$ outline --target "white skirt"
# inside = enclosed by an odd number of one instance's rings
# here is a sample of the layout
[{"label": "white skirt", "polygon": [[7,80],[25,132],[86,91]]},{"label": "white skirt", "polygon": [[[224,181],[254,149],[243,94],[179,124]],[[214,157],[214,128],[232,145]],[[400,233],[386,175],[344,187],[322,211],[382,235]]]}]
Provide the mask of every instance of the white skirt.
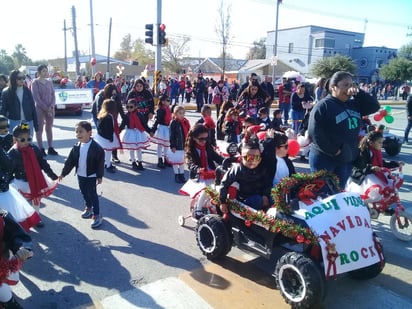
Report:
[{"label": "white skirt", "polygon": [[36,213],[34,209],[27,201],[14,187],[10,186],[8,191],[4,192],[0,192],[0,202],[1,208],[5,210],[10,213],[17,222],[23,227],[26,232],[29,232],[30,228],[36,226],[41,220],[40,216]]},{"label": "white skirt", "polygon": [[120,137],[122,141],[122,148],[125,149],[137,150],[144,149],[148,148],[150,145],[150,138],[149,134],[145,131],[140,131],[137,129],[129,129],[127,128],[121,132]]},{"label": "white skirt", "polygon": [[169,147],[170,145],[170,131],[168,126],[164,125],[158,125],[157,129],[153,137],[151,137],[151,142],[165,147]]},{"label": "white skirt", "polygon": [[165,157],[168,163],[174,165],[180,165],[184,164],[184,156],[185,154],[183,150],[177,150],[173,153],[170,148],[168,149],[167,149]]},{"label": "white skirt", "polygon": [[95,136],[94,140],[105,150],[114,150],[120,148],[120,144],[116,134],[114,132],[113,135],[113,142],[111,142],[107,139],[98,134]]},{"label": "white skirt", "polygon": [[10,186],[14,188],[25,198],[29,201],[33,201],[35,204],[39,204],[42,197],[46,197],[52,194],[55,189],[57,188],[58,182],[59,181],[55,181],[51,180],[42,170],[42,173],[47,185],[47,188],[43,189],[39,197],[35,199],[33,199],[33,195],[30,190],[29,183],[26,181],[19,179],[14,179],[10,184]]},{"label": "white skirt", "polygon": [[195,198],[209,185],[210,185],[214,183],[214,179],[202,180],[198,182],[195,181],[191,179],[190,179],[179,189],[179,193],[190,196],[192,199]]},{"label": "white skirt", "polygon": [[368,174],[360,185],[353,182],[350,177],[347,182],[345,187],[345,191],[359,193],[364,201],[368,203],[374,203],[380,201],[384,198],[382,194],[384,190],[389,188],[393,188],[393,181],[390,179],[388,179],[388,183],[385,183],[379,178],[374,174]]}]

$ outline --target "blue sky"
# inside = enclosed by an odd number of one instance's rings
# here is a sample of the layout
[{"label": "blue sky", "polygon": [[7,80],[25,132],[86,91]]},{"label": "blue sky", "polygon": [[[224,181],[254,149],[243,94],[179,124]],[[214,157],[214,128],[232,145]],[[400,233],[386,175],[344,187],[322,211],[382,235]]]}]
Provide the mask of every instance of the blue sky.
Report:
[{"label": "blue sky", "polygon": [[[385,46],[396,49],[412,40],[412,36],[406,37],[407,32],[412,33],[412,1],[406,0],[377,1],[373,0],[283,0],[279,12],[279,29],[308,25],[309,24],[358,32],[366,31],[364,46]],[[11,54],[16,44],[21,43],[26,48],[28,56],[35,60],[47,58],[64,57],[63,19],[66,19],[67,27],[71,26],[71,6],[75,5],[77,13],[78,41],[79,49],[85,52],[90,52],[90,19],[89,0],[19,0],[2,3],[2,18],[3,28],[0,48]],[[189,55],[214,58],[221,53],[215,29],[220,0],[199,1],[195,0],[163,0],[162,20],[166,27],[167,36],[171,38],[188,34],[191,38]],[[131,33],[133,39],[144,38],[144,25],[155,21],[156,0],[93,0],[95,31],[95,39],[96,53],[107,55],[108,27],[111,16],[113,21],[111,55],[118,48],[122,38],[126,33]],[[275,30],[276,0],[225,0],[226,5],[231,3],[231,33],[233,37],[229,52],[236,57],[243,58],[254,41],[266,36],[267,31]],[[70,55],[74,45],[71,33],[67,32],[68,52]]]}]

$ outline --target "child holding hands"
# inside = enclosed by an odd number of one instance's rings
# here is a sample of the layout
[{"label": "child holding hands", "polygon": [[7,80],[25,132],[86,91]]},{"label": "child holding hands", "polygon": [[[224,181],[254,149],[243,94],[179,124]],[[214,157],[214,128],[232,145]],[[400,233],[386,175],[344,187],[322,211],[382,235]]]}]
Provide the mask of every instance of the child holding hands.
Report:
[{"label": "child holding hands", "polygon": [[81,121],[75,125],[76,138],[78,139],[78,143],[74,145],[66,161],[60,176],[59,175],[59,180],[61,180],[75,168],[78,179],[79,187],[85,202],[85,208],[81,216],[84,219],[92,218],[91,228],[96,229],[102,224],[102,218],[100,214],[99,200],[96,188],[97,184],[101,184],[104,172],[105,152],[101,146],[91,138],[92,130],[91,122]]}]

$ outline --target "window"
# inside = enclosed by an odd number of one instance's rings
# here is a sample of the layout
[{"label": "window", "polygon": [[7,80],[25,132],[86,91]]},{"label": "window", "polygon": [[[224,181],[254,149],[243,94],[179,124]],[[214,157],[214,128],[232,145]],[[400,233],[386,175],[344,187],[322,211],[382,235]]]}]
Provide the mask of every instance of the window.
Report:
[{"label": "window", "polygon": [[315,48],[335,48],[335,40],[333,39],[326,38],[324,39],[316,39],[315,42]]},{"label": "window", "polygon": [[288,53],[292,53],[293,51],[294,43],[289,43],[288,52]]}]

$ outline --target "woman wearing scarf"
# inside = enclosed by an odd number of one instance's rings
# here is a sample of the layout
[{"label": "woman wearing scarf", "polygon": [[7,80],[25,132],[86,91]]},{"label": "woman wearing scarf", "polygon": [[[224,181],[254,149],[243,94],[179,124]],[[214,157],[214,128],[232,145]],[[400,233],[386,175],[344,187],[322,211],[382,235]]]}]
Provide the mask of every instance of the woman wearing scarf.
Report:
[{"label": "woman wearing scarf", "polygon": [[208,141],[208,129],[203,125],[197,123],[189,132],[185,147],[186,160],[190,173],[190,179],[180,190],[180,192],[189,195],[194,199],[198,194],[199,198],[197,204],[193,212],[193,218],[198,219],[203,215],[202,208],[207,198],[204,188],[214,182],[215,178],[215,168],[223,162],[223,157],[218,154],[213,148]]},{"label": "woman wearing scarf", "polygon": [[[30,142],[33,140],[29,133],[30,129],[28,123],[22,123],[13,129],[13,135],[15,142],[14,146],[10,149],[8,153],[12,161],[14,166],[12,174],[15,178],[11,185],[21,193],[27,200],[31,202],[36,212],[40,215],[40,203],[42,198],[51,195],[57,186],[57,181],[58,177],[52,170],[50,166],[44,158],[39,148]],[[44,224],[41,220],[36,226],[40,228],[44,226]]]}]

